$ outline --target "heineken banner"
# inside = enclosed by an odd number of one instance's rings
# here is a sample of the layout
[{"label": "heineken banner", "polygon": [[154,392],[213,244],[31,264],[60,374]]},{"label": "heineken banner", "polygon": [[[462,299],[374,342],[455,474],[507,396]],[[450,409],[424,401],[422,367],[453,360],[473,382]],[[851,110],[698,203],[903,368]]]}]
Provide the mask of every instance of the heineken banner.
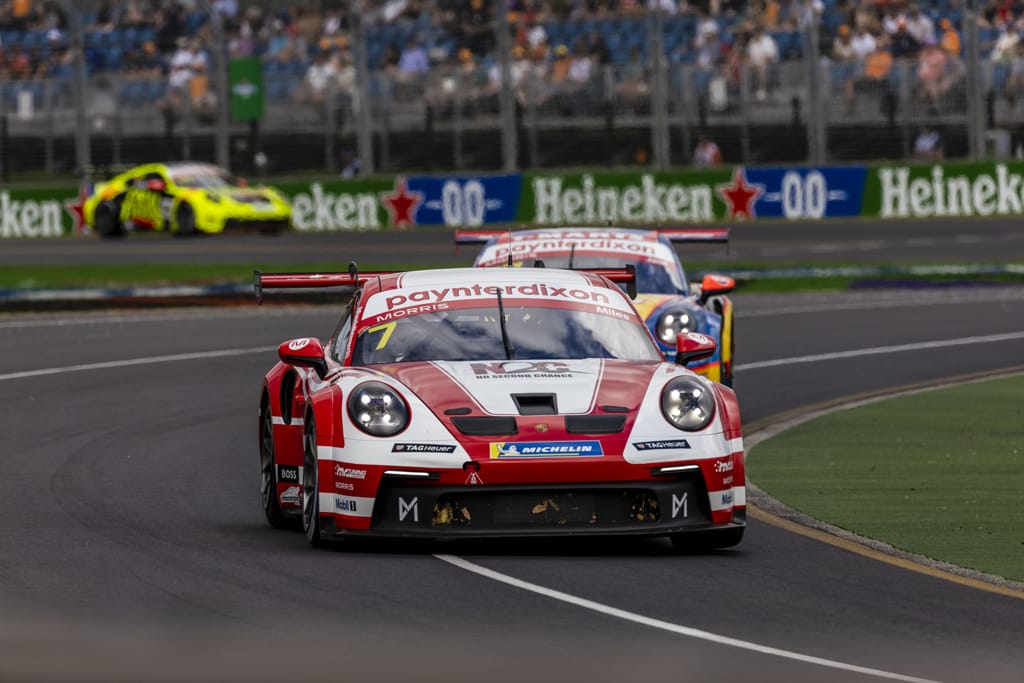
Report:
[{"label": "heineken banner", "polygon": [[[757,219],[818,219],[856,216],[893,219],[937,217],[1024,215],[1024,161],[996,163],[950,163],[930,165],[887,165],[836,167],[743,167],[663,172],[553,172],[499,175],[407,176],[279,182],[275,185],[293,202],[292,224],[296,231],[363,231],[368,230],[490,226],[623,225],[695,225]],[[84,196],[77,188],[0,188],[0,238],[50,238],[83,233],[81,208]]]}]

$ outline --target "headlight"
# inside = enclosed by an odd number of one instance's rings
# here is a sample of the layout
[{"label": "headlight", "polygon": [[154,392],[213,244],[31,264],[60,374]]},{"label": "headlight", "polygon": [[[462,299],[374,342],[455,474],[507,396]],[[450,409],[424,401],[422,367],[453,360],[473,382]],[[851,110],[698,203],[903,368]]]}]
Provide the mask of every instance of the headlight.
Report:
[{"label": "headlight", "polygon": [[206,198],[210,201],[218,204],[221,200],[220,196],[212,193],[206,192]]},{"label": "headlight", "polygon": [[680,333],[696,331],[697,327],[696,318],[690,310],[683,308],[672,308],[663,313],[658,320],[656,327],[656,335],[661,342],[667,345],[673,345]]},{"label": "headlight", "polygon": [[409,417],[408,407],[402,398],[387,385],[377,382],[367,382],[358,386],[349,397],[347,404],[349,415],[355,425],[368,434],[375,436],[389,436],[399,433],[406,427]]},{"label": "headlight", "polygon": [[663,415],[673,426],[686,431],[696,431],[702,429],[710,423],[715,414],[715,400],[712,390],[702,381],[693,377],[685,376],[672,379],[662,391],[661,404]]}]

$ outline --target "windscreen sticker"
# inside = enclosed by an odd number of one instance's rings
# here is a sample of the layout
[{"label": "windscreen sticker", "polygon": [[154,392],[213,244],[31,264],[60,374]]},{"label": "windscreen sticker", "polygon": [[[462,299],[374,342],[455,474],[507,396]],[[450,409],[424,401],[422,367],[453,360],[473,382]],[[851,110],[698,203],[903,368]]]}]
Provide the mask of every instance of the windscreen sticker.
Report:
[{"label": "windscreen sticker", "polygon": [[546,285],[541,282],[522,285],[481,285],[429,288],[403,288],[384,291],[369,297],[363,312],[363,325],[382,325],[393,319],[419,314],[474,307],[496,307],[499,291],[506,306],[525,306],[554,307],[588,311],[619,317],[632,317],[633,311],[628,301],[614,291],[603,287]]},{"label": "windscreen sticker", "polygon": [[642,262],[655,262],[674,266],[673,253],[669,247],[654,238],[620,233],[593,232],[513,237],[512,241],[503,240],[483,250],[477,259],[476,266],[492,266],[506,263],[510,249],[514,263],[530,258],[566,257],[571,253],[581,256],[623,257]]}]

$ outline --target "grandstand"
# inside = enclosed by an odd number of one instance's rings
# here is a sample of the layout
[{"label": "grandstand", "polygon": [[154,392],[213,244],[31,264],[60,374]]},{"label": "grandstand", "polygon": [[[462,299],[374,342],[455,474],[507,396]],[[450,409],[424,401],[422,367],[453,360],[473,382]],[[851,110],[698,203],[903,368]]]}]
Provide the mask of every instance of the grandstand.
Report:
[{"label": "grandstand", "polygon": [[[272,2],[173,0],[116,0],[68,3],[0,1],[0,141],[6,153],[2,172],[74,170],[73,139],[85,119],[100,163],[130,164],[147,154],[206,157],[218,126],[229,126],[232,157],[244,164],[253,144],[251,127],[203,108],[228,106],[216,90],[225,56],[260,59],[265,105],[258,144],[269,147],[290,138],[271,158],[279,170],[336,170],[337,150],[358,144],[359,55],[366,55],[366,87],[377,168],[490,169],[501,167],[501,103],[503,54],[494,16],[500,6],[508,10],[500,23],[509,33],[507,61],[516,110],[518,167],[622,163],[686,164],[696,130],[714,133],[729,162],[840,161],[909,156],[914,131],[925,123],[945,129],[950,156],[978,155],[968,141],[993,129],[1017,132],[1016,106],[1024,91],[1024,57],[1003,50],[1024,22],[1001,2],[983,8],[973,23],[961,0],[927,0],[919,4],[812,0],[700,3],[603,0],[427,0]],[[841,33],[862,28],[896,58],[884,78],[864,78],[864,57],[841,61],[832,50]],[[76,94],[77,60],[81,58],[87,84],[84,98]],[[944,21],[956,36],[956,51],[939,42]],[[205,67],[193,70],[186,46],[195,44]],[[924,39],[903,40],[908,18]],[[752,47],[759,26],[764,29],[763,49]],[[927,67],[938,74],[934,86],[926,82]],[[406,68],[418,58],[426,69]],[[79,24],[82,50],[74,49]],[[865,141],[864,127],[878,132]]]}]

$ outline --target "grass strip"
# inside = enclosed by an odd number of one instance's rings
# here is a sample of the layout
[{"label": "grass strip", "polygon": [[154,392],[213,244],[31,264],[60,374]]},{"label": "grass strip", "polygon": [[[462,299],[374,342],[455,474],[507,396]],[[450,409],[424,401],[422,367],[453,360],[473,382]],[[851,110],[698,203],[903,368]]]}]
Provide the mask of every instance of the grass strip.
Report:
[{"label": "grass strip", "polygon": [[[251,282],[253,269],[258,266],[269,272],[337,271],[340,267],[337,261],[323,263],[305,262],[268,265],[264,264],[83,264],[61,265],[9,265],[0,269],[0,289],[61,289],[76,288],[244,283]],[[782,293],[800,291],[837,291],[860,287],[880,286],[1024,284],[1024,274],[941,275],[871,278],[841,276],[752,278],[737,281],[737,290],[746,293]],[[403,270],[428,268],[431,264],[391,263],[360,263],[360,270]],[[728,272],[736,270],[723,265],[693,263],[687,271],[694,276],[706,272]]]},{"label": "grass strip", "polygon": [[821,417],[773,437],[752,450],[746,468],[751,481],[791,508],[863,536],[887,542],[896,548],[1017,581],[1024,581],[1024,400],[1024,377],[1017,376],[890,399]]}]

